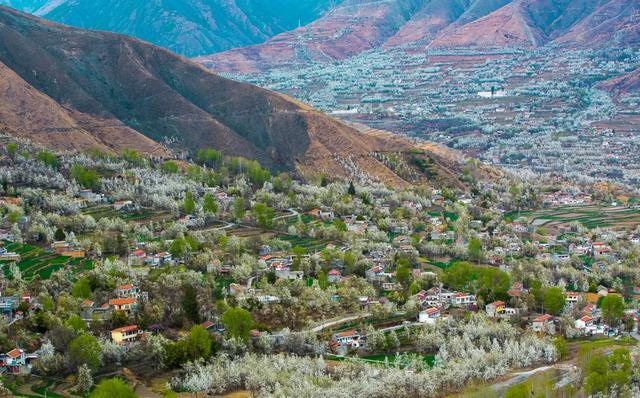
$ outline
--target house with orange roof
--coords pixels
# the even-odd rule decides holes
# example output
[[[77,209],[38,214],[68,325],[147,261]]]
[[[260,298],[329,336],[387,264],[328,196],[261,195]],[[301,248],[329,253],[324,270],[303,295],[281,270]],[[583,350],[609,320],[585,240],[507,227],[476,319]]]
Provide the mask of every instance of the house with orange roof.
[[[136,310],[137,306],[137,302],[136,298],[117,298],[115,299],[110,299],[108,303],[109,307],[115,311],[119,311],[132,312]]]
[[[441,316],[441,312],[439,308],[434,307],[430,307],[420,312],[418,316],[418,322],[428,324],[434,324]]]
[[[363,347],[360,332],[354,329],[355,330],[349,330],[337,333],[333,335],[332,342],[340,347],[350,348],[355,349]]]
[[[65,241],[56,241],[51,244],[51,247],[54,252],[59,255],[76,258],[85,258],[86,254],[85,250],[80,247],[77,243]]]
[[[451,302],[452,305],[458,307],[466,307],[477,304],[476,298],[473,294],[465,293],[456,293]]]
[[[496,317],[504,313],[505,311],[506,306],[505,302],[501,301],[495,301],[485,306],[485,310],[488,316],[491,317]]]
[[[144,250],[139,248],[139,249],[134,250],[129,254],[128,259],[128,264],[131,266],[140,266],[144,265],[147,256],[145,251]]]
[[[578,318],[575,322],[575,328],[579,330],[584,330],[590,328],[594,326],[595,320],[592,316],[588,315],[585,315],[579,319]]]
[[[120,345],[128,344],[140,340],[144,335],[144,331],[140,330],[137,325],[131,325],[122,327],[111,330],[111,337],[114,342]]]
[[[31,369],[31,362],[37,358],[37,354],[27,354],[22,348],[14,348],[14,349],[4,354],[0,354],[0,367],[3,371],[15,374],[19,374],[30,373]]]
[[[337,283],[341,281],[342,279],[342,275],[340,271],[336,269],[331,269],[327,274],[327,281],[330,283]]]

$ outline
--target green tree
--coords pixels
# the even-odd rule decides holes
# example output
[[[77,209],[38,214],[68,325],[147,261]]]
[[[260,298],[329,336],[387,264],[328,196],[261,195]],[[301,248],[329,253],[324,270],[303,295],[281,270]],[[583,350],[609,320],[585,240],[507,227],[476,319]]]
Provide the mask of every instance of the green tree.
[[[561,336],[557,336],[554,341],[554,345],[558,354],[559,359],[561,359],[561,360],[566,358],[569,352],[568,346],[566,340]]]
[[[302,259],[305,253],[305,249],[303,247],[299,246],[295,246],[292,250],[293,254],[293,260],[291,268],[291,270],[295,271],[299,271],[301,267],[302,261]]]
[[[457,290],[468,290],[475,294],[481,296],[488,302],[498,299],[508,299],[507,292],[511,285],[509,275],[504,272],[492,267],[475,266],[467,262],[457,262],[445,271],[444,282],[449,286]]]
[[[400,342],[399,337],[398,337],[396,332],[392,330],[391,332],[386,335],[385,348],[387,352],[391,351],[400,347]]]
[[[12,157],[14,156],[18,149],[18,145],[15,143],[10,143],[6,145],[6,150],[9,156]]]
[[[405,258],[400,258],[397,262],[396,274],[396,278],[397,282],[401,284],[405,289],[409,287],[411,283],[412,278],[411,277],[411,272],[410,267],[409,260]]]
[[[224,156],[223,153],[219,151],[214,149],[209,148],[207,149],[202,149],[198,150],[196,156],[195,161],[197,163],[211,167],[216,167],[221,166],[224,160]]]
[[[468,255],[470,260],[475,262],[479,262],[481,260],[482,256],[482,245],[480,240],[476,238],[473,238],[469,240],[468,247]]]
[[[121,157],[130,164],[137,167],[144,167],[146,163],[147,159],[143,155],[138,152],[130,149],[126,149],[121,152]]]
[[[197,297],[197,290],[191,284],[187,284],[184,289],[184,295],[182,301],[182,308],[185,314],[190,321],[194,323],[199,323],[200,321],[199,305]]]
[[[261,202],[257,202],[254,207],[254,215],[256,219],[258,226],[264,229],[270,229],[273,225],[273,220],[275,213],[273,209],[269,207],[265,204]]]
[[[122,380],[118,378],[114,378],[110,379],[104,379],[98,384],[94,390],[90,395],[90,398],[112,398],[116,397],[121,398],[138,398],[133,389],[127,384]]]
[[[350,182],[348,189],[348,194],[352,196],[355,196],[356,194],[356,190],[354,185],[353,182]]]
[[[100,187],[100,179],[97,172],[92,169],[87,169],[80,165],[77,164],[72,166],[71,171],[71,175],[74,180],[83,187],[87,189],[96,189]]]
[[[165,161],[162,165],[162,170],[164,173],[171,174],[175,174],[179,171],[179,167],[178,166],[175,162],[171,161]]]
[[[530,398],[530,392],[527,383],[520,383],[509,387],[505,393],[504,398]]]
[[[584,382],[584,386],[585,392],[590,395],[594,395],[600,392],[604,392],[607,388],[608,383],[605,375],[601,374],[597,372],[591,372],[586,378]]]
[[[187,253],[188,248],[188,244],[185,238],[180,236],[174,239],[169,249],[169,251],[173,257],[177,257],[175,258],[181,257]]]
[[[183,206],[183,209],[186,214],[193,214],[195,211],[195,202],[193,198],[193,194],[189,191],[187,191],[185,195]]]
[[[37,159],[43,163],[47,166],[53,169],[57,169],[59,162],[58,156],[53,153],[45,150],[38,152]]]
[[[326,272],[325,272],[321,270],[318,274],[317,279],[318,277],[318,284],[321,289],[325,291],[328,286],[328,278]]]
[[[228,336],[237,338],[247,342],[250,332],[253,326],[253,320],[251,315],[247,310],[240,308],[231,308],[226,310],[222,316],[222,321],[225,327]]]
[[[127,312],[121,310],[117,310],[112,312],[109,318],[110,323],[113,328],[121,327],[125,326],[130,323],[129,322],[129,316]]]
[[[89,299],[92,295],[91,285],[90,281],[88,277],[82,277],[75,282],[72,286],[71,292],[74,297],[84,299]]]
[[[54,239],[57,241],[61,241],[65,240],[66,236],[63,229],[59,228],[57,228],[54,234]]]
[[[208,193],[204,195],[203,204],[203,209],[205,213],[210,214],[216,214],[218,211],[218,207],[216,202],[213,196],[209,193]]]
[[[337,230],[341,232],[346,232],[347,230],[347,226],[345,222],[337,218],[335,219],[334,219],[332,223],[333,225],[336,229]]]
[[[565,307],[566,303],[566,299],[565,295],[561,289],[553,287],[544,289],[543,294],[543,303],[545,311],[553,315],[558,315],[562,312]]]
[[[77,333],[80,333],[85,331],[87,326],[85,321],[78,315],[77,314],[73,314],[69,316],[69,317],[65,322],[65,327],[71,329]]]
[[[199,325],[194,325],[190,330],[188,337],[185,340],[185,350],[188,358],[193,361],[202,358],[208,359],[212,353],[212,341],[208,331]]]
[[[246,212],[245,207],[245,203],[243,199],[239,197],[234,200],[233,207],[233,213],[236,220],[240,220],[244,217]]]
[[[623,300],[620,296],[611,294],[604,297],[600,305],[603,317],[606,323],[610,325],[615,325],[619,323],[624,314],[624,304]]]
[[[101,348],[97,338],[89,334],[81,334],[70,342],[69,347],[69,356],[73,364],[78,366],[85,364],[95,371],[100,366],[101,358]]]

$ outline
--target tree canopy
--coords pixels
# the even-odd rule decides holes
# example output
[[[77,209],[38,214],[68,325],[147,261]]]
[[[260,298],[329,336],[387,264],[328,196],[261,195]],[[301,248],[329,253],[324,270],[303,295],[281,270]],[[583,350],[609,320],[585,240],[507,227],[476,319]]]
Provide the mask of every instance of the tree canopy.
[[[111,379],[105,379],[101,381],[90,395],[90,398],[111,398],[115,397],[122,398],[136,398],[138,397],[130,386],[122,380],[118,378],[113,378]]]
[[[229,308],[222,316],[222,321],[225,327],[228,336],[238,338],[244,341],[247,341],[249,337],[251,329],[253,326],[253,320],[251,314],[246,310],[242,308]]]

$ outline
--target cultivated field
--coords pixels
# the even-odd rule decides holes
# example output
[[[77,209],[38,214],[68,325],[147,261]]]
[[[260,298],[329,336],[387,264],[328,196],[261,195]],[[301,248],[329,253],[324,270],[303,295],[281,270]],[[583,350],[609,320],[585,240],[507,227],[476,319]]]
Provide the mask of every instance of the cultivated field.
[[[521,212],[520,215],[531,219],[534,226],[540,226],[552,228],[557,228],[566,227],[573,222],[578,222],[590,229],[601,227],[609,227],[619,229],[635,229],[640,223],[640,209],[636,209],[624,207],[606,207],[593,205],[591,206],[565,206],[549,209],[545,209],[533,212]]]
[[[44,250],[38,247],[14,243],[5,242],[5,248],[10,252],[15,252],[21,255],[21,261],[17,263],[18,268],[22,274],[22,278],[27,281],[31,281],[37,275],[42,279],[49,279],[52,273],[68,266],[75,272],[79,272],[93,269],[93,261],[62,256]],[[8,265],[9,261],[0,262],[3,272],[6,277],[11,277],[10,269]]]

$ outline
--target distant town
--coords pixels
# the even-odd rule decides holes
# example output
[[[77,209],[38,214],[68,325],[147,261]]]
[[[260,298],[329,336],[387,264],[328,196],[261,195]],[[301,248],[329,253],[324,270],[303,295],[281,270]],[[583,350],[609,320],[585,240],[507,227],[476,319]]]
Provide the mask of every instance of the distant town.
[[[371,50],[343,61],[324,63],[307,62],[278,68],[266,73],[228,76],[292,95],[322,110],[346,121],[440,143],[465,152],[486,162],[516,171],[527,170],[542,174],[560,173],[571,178],[587,181],[611,180],[633,186],[638,185],[638,98],[635,92],[613,93],[596,84],[640,67],[640,53],[631,49],[566,50],[551,46],[537,49],[479,49],[426,50],[409,47]]]

